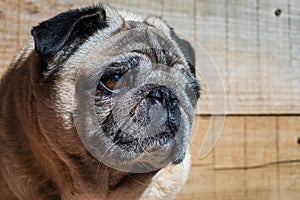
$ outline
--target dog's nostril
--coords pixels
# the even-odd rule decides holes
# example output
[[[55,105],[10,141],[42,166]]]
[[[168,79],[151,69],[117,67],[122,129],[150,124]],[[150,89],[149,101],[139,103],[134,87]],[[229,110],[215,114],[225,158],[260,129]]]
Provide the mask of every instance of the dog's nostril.
[[[167,125],[168,125],[172,132],[177,132],[179,128],[181,120],[180,116],[181,116],[180,112],[176,111],[174,112],[169,112]]]
[[[169,96],[171,100],[177,100],[177,98],[175,94],[170,90],[169,91]]]
[[[154,98],[161,99],[163,95],[162,96],[163,91],[159,88],[156,88],[152,90],[148,95],[148,97],[153,97]]]
[[[178,103],[176,98],[175,101],[174,99],[171,103],[171,106],[172,108],[178,106]]]
[[[165,106],[168,106],[165,104],[169,104],[171,106],[177,106],[177,98],[175,94],[169,89],[168,89],[165,87],[161,86],[161,87],[154,88],[147,96],[147,97],[152,98],[157,100]]]

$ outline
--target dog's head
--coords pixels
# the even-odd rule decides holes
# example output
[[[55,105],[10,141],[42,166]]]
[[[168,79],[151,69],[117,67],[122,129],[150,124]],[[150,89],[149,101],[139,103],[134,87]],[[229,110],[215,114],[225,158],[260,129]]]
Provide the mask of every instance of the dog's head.
[[[184,40],[178,38],[170,27],[159,18],[155,17],[142,18],[126,12],[114,10],[108,6],[101,5],[82,9],[68,11],[48,20],[33,28],[32,33],[35,43],[35,50],[41,62],[39,81],[40,91],[44,101],[39,104],[40,125],[53,145],[59,143],[64,150],[76,154],[85,147],[77,142],[78,135],[88,151],[103,164],[119,170],[138,172],[156,170],[171,162],[177,164],[183,160],[188,146],[193,116],[200,88],[195,76],[194,63],[194,54],[190,45]],[[69,134],[70,130],[76,130],[78,134]]]

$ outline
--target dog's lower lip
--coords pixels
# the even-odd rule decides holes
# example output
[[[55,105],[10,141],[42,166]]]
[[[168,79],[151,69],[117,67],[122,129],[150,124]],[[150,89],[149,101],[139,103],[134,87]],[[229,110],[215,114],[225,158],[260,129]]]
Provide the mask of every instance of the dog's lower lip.
[[[140,155],[142,155],[145,153],[150,153],[161,152],[165,150],[168,151],[168,150],[172,145],[174,138],[177,134],[170,132],[163,132],[159,134],[158,135],[142,139],[142,140],[133,139],[123,138],[115,138],[113,143],[117,146],[122,149],[130,149],[134,152]]]
[[[184,159],[178,159],[174,161],[173,160],[172,164],[176,165],[181,163],[183,160]]]

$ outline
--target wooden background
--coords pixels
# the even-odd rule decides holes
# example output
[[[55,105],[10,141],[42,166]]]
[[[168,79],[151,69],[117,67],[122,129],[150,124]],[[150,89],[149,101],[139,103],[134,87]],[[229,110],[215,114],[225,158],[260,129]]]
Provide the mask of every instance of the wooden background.
[[[197,52],[197,67],[203,88],[203,92],[195,119],[194,138],[192,143],[193,163],[189,181],[177,199],[232,200],[250,199],[261,200],[287,200],[300,199],[300,132],[300,5],[298,0],[188,0],[184,1],[174,0],[110,0],[110,4],[116,7],[130,10],[145,15],[160,15],[173,26],[177,32],[190,40]],[[3,73],[18,50],[31,39],[30,29],[39,22],[67,9],[99,2],[90,0],[0,0],[0,75]],[[198,156],[203,139],[209,127],[215,128],[211,120],[212,108],[211,97],[222,103],[223,94],[218,90],[213,92],[214,85],[206,84],[212,80],[220,84],[220,79],[214,71],[210,71],[212,64],[202,47],[208,52],[221,75],[225,90],[227,107],[226,111],[227,115],[221,138],[213,151],[202,160]]]

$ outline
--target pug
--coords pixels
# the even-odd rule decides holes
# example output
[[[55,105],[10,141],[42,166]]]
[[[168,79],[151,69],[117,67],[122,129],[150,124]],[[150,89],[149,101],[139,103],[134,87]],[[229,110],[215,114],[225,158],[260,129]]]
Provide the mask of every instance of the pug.
[[[144,18],[129,12],[115,9],[107,5],[99,5],[70,10],[62,13],[35,26],[32,30],[33,41],[23,48],[14,60],[0,82],[0,109],[1,113],[0,124],[0,199],[17,199],[21,200],[44,199],[82,200],[111,199],[173,199],[187,179],[190,164],[189,141],[194,111],[200,92],[200,86],[195,76],[194,53],[190,44],[177,36],[167,23],[158,17],[150,16]]]

